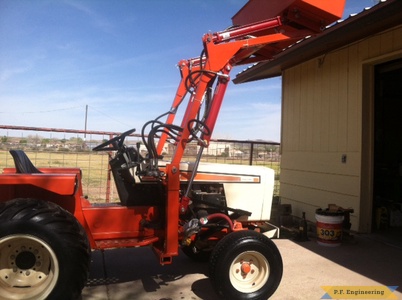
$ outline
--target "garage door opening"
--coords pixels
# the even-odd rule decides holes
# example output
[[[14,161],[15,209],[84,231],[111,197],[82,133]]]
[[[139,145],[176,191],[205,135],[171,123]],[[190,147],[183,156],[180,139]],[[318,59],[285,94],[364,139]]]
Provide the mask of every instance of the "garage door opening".
[[[402,59],[399,59],[379,65],[375,66],[375,87],[374,110],[374,171],[372,231],[390,239],[398,243],[402,243],[402,85]]]

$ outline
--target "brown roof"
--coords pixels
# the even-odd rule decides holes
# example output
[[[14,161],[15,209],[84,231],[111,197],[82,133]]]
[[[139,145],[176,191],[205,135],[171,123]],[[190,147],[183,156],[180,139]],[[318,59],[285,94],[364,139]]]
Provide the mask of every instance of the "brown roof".
[[[339,21],[331,26],[327,27],[320,35],[305,38],[285,49],[269,61],[258,63],[239,73],[233,81],[235,83],[242,83],[280,76],[283,70],[291,67],[313,58],[327,53],[342,46],[352,43],[385,30],[402,24],[402,0],[382,0],[378,4],[355,15],[351,15],[343,21]]]

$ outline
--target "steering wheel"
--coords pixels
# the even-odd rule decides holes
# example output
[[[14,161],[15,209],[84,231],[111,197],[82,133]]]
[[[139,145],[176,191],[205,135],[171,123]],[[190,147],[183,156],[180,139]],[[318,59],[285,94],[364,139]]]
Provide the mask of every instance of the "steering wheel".
[[[124,143],[125,138],[129,135],[135,132],[135,129],[131,129],[127,131],[97,146],[93,148],[93,151],[112,151],[121,149]]]

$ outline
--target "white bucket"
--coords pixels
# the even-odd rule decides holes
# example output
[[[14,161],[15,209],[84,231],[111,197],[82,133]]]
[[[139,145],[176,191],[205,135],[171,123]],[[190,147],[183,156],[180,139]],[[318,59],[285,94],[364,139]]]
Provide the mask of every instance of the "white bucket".
[[[317,221],[316,225],[317,231],[317,240],[318,244],[325,246],[331,247],[335,247],[341,245],[342,235],[342,226],[344,218],[343,212],[336,213],[332,213],[318,209],[316,212],[315,217]]]

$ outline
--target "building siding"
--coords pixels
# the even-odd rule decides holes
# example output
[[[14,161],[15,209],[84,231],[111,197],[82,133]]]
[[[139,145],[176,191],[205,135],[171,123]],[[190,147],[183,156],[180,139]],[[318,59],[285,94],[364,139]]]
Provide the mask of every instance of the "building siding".
[[[352,207],[355,211],[351,218],[353,230],[364,231],[368,228],[359,228],[360,221],[360,206],[368,204],[361,197],[362,130],[366,130],[362,124],[363,86],[363,66],[367,61],[386,60],[388,55],[402,52],[402,26],[365,39],[304,63],[285,70],[282,75],[283,95],[282,112],[282,128],[281,191],[282,203],[292,203],[293,214],[300,216],[305,211],[308,219],[314,222],[315,208],[326,207],[330,202],[344,207]],[[347,156],[346,164],[341,162],[342,154]]]

